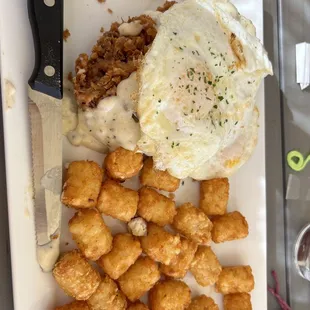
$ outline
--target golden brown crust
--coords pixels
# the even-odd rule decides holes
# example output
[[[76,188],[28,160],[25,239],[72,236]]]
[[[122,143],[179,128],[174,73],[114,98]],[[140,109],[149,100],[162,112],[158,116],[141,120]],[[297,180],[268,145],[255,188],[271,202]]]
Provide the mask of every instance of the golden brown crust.
[[[152,158],[148,158],[144,163],[144,165],[140,176],[140,180],[141,184],[145,186],[149,186],[157,189],[162,190],[169,192],[173,192],[177,190],[178,189],[180,184],[180,180],[172,176],[166,171],[162,171],[158,170],[153,167],[153,160]]]
[[[187,310],[219,310],[219,308],[218,306],[211,297],[207,297],[206,295],[201,295],[199,296],[194,298],[191,303]]]
[[[70,31],[67,29],[66,28],[63,32],[63,39],[66,43],[67,41],[67,40],[71,35]]]
[[[62,203],[68,206],[75,208],[91,208],[96,206],[101,184],[103,177],[103,171],[96,162],[89,161],[77,161],[70,163],[66,175],[66,180],[63,187],[62,199]]]
[[[171,199],[165,196],[150,188],[142,187],[139,191],[139,198],[140,196],[137,213],[148,222],[152,222],[160,226],[163,226],[171,224],[176,213],[175,202]]]
[[[107,254],[102,256],[97,262],[100,267],[113,279],[118,279],[121,275],[127,271],[130,266],[134,264],[142,252],[139,240],[130,234],[116,234],[113,239],[113,246],[111,251]]]
[[[248,236],[249,230],[248,224],[244,216],[238,211],[235,211],[221,216],[217,216],[212,219],[213,226],[212,231],[212,239],[215,243],[219,243],[229,241],[246,238]]]
[[[127,309],[128,310],[149,310],[149,308],[144,304],[140,302],[136,302],[136,303],[130,305]]]
[[[234,65],[237,69],[246,67],[247,63],[244,53],[243,48],[243,46],[241,42],[234,33],[231,33],[229,43],[234,54],[236,60],[237,60]]]
[[[217,215],[222,215],[226,213],[228,200],[229,196],[229,182],[227,178],[217,178],[219,179],[214,179],[202,181],[200,185],[200,208],[204,211],[206,215],[210,216]]]
[[[224,310],[252,310],[251,298],[250,294],[246,293],[239,293],[235,294],[229,294],[224,296]]]
[[[72,235],[73,240],[77,243],[78,247],[84,256],[89,259],[95,261],[101,256],[107,253],[111,250],[112,246],[112,240],[113,238],[109,229],[105,224],[103,219],[100,213],[93,209],[87,209],[78,211],[70,220],[69,223],[69,229]]]
[[[86,302],[84,301],[74,301],[70,303],[62,306],[56,307],[55,310],[90,310]]]
[[[194,258],[195,253],[197,249],[197,245],[196,243],[192,241],[182,237],[181,240],[181,249],[179,254],[175,260],[169,265],[165,265],[161,264],[160,267],[160,271],[167,276],[175,278],[184,278],[186,274],[190,267],[191,262]]]
[[[110,178],[122,181],[130,178],[138,174],[141,169],[142,169],[143,165],[143,154],[132,151],[127,150],[121,147],[119,147],[114,151],[108,154],[105,159],[105,166],[107,173]]]
[[[139,20],[143,28],[140,34],[136,36],[121,36],[118,30],[120,23],[116,22],[112,24],[110,30],[104,33],[99,39],[93,48],[90,57],[86,54],[81,54],[76,61],[76,76],[74,80],[74,89],[78,104],[83,108],[90,107],[96,107],[99,101],[104,98],[115,95],[117,85],[123,80],[129,77],[132,72],[136,71],[140,60],[147,51],[150,45],[153,41],[157,33],[154,21],[148,16],[142,15],[138,17],[129,18],[128,22]]]
[[[152,310],[181,310],[186,309],[189,305],[191,301],[191,293],[190,289],[184,282],[177,280],[164,280],[166,281],[161,281],[156,284],[151,290],[149,294],[149,303]]]
[[[160,278],[160,275],[157,264],[151,259],[148,257],[140,257],[118,280],[120,288],[130,301],[134,302],[140,298],[143,294],[151,289]]]
[[[174,261],[177,257],[180,252],[181,247],[180,236],[178,235],[173,235],[164,230],[164,228],[152,223],[148,223],[148,229],[147,236],[142,237],[140,238],[143,251],[145,253],[154,260],[164,264],[168,265]]]
[[[157,11],[162,12],[164,12],[171,8],[171,7],[178,2],[174,1],[166,1],[162,6],[157,8]]]
[[[107,180],[102,185],[99,197],[98,202],[97,208],[100,212],[113,217],[122,221],[128,222],[135,216],[137,209],[139,197],[138,192],[124,187],[115,181],[113,180]]]
[[[125,310],[127,306],[127,302],[125,297],[121,291],[118,288],[115,282],[106,275],[102,277],[101,282],[96,291],[87,301],[90,310]]]
[[[199,246],[194,258],[191,264],[190,269],[191,272],[195,278],[198,284],[204,287],[212,285],[217,281],[222,270],[222,268],[216,256],[212,250],[210,246]]]
[[[210,243],[211,239],[211,235],[212,223],[202,210],[193,206],[191,203],[185,203],[177,209],[177,213],[173,221],[173,225],[175,229],[188,238],[199,244],[206,244]]]
[[[100,277],[99,273],[95,270],[91,266],[78,250],[72,250],[74,251],[67,252],[56,264],[53,271],[53,274],[56,280],[60,287],[64,290],[66,294],[78,300],[86,300],[95,292],[98,287],[100,283]]]
[[[248,293],[253,290],[255,285],[251,267],[249,266],[235,266],[233,267],[223,267],[222,271],[216,284],[216,288],[217,292],[224,294],[244,293]]]

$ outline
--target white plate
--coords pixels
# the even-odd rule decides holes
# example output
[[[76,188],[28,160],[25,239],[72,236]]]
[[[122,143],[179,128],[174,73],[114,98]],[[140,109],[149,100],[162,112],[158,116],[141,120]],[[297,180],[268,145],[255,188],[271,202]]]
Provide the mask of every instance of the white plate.
[[[4,106],[4,125],[10,232],[15,310],[48,310],[69,300],[58,288],[51,274],[43,274],[36,262],[32,197],[29,130],[27,106],[27,81],[31,73],[34,63],[32,40],[27,15],[26,0],[0,1],[1,70],[3,77],[11,81],[16,87],[16,102],[13,108],[9,110]],[[264,90],[261,86],[257,100],[260,111],[259,143],[252,158],[231,180],[229,211],[238,210],[244,214],[249,222],[250,233],[247,239],[214,246],[213,247],[223,265],[241,265],[248,264],[252,266],[256,284],[255,289],[252,293],[253,310],[267,309],[266,258],[266,212],[265,179]],[[80,52],[89,52],[99,35],[102,26],[107,29],[112,21],[119,20],[123,17],[136,15],[148,9],[154,8],[164,1],[146,0],[108,0],[106,4],[100,4],[95,0],[65,0],[65,27],[70,30],[71,36],[65,45],[65,56],[64,73],[73,71],[74,61]],[[262,39],[263,27],[263,19],[262,0],[233,0],[241,13],[253,21],[257,29],[258,36]],[[64,163],[76,159],[93,159],[102,164],[102,155],[85,149],[71,147],[64,138]],[[198,186],[188,179],[177,197],[179,203],[184,202],[190,196],[193,203],[198,201]],[[193,294],[205,293],[214,297],[221,306],[221,297],[216,295],[212,288],[202,288],[196,284],[189,274],[185,280],[191,285]],[[61,244],[64,250],[73,247],[70,237],[67,233],[67,221],[73,212],[64,208],[64,233]],[[120,225],[113,225],[113,233],[124,228]],[[106,9],[111,8],[114,12],[111,16]]]

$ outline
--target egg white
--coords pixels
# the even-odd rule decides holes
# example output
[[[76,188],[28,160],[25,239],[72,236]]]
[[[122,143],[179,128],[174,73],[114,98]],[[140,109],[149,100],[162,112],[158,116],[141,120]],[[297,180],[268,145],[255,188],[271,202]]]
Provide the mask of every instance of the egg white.
[[[258,112],[255,106],[255,97],[262,79],[268,74],[272,74],[272,66],[262,45],[255,35],[255,29],[251,22],[239,14],[235,7],[227,0],[187,0],[177,4],[158,17],[158,33],[138,72],[139,90],[137,106],[142,135],[138,143],[139,148],[148,155],[153,157],[156,167],[162,170],[166,169],[173,175],[179,178],[192,177],[199,179],[228,176],[243,164],[250,156],[256,144]]]

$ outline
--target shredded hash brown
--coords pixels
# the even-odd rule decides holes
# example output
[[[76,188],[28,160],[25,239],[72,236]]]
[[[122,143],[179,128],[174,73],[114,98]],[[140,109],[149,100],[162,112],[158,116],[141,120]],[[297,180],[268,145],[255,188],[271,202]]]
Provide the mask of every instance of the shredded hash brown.
[[[76,76],[73,80],[74,86],[74,90],[78,105],[84,109],[88,107],[92,108],[96,107],[99,101],[104,98],[115,95],[117,86],[121,81],[129,77],[132,72],[136,71],[140,60],[147,52],[157,33],[154,22],[151,17],[144,15],[137,17],[129,18],[128,23],[139,20],[143,28],[140,34],[136,36],[121,36],[118,29],[121,23],[115,22],[112,24],[110,30],[104,33],[99,39],[93,48],[90,56],[84,53],[77,58],[75,66]],[[161,7],[157,10],[163,12],[170,8],[175,2],[167,2]]]

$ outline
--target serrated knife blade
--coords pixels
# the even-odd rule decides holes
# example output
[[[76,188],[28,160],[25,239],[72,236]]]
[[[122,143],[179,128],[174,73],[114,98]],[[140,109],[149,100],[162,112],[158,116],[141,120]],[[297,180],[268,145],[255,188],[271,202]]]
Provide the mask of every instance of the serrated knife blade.
[[[31,131],[34,197],[34,212],[38,262],[44,272],[51,271],[59,255],[61,211],[62,167],[62,115],[61,111],[62,85],[62,58],[63,0],[55,0],[54,6],[46,5],[44,1],[28,0],[28,11],[33,33],[35,50],[35,68],[29,80],[28,101]]]
[[[32,163],[33,185],[34,189],[35,221],[35,225],[37,244],[40,246],[45,245],[51,241],[48,231],[47,215],[45,201],[45,189],[41,185],[41,179],[44,174],[43,132],[42,125],[42,121],[41,117],[40,112],[36,104],[29,98],[29,111],[31,127],[32,155]]]
[[[59,255],[59,244],[61,217],[61,201],[60,201],[62,182],[62,134],[61,101],[33,90],[29,88],[29,108],[31,128],[33,176],[34,194],[34,206],[35,224],[37,247],[37,258],[42,270],[47,272],[51,270]]]

